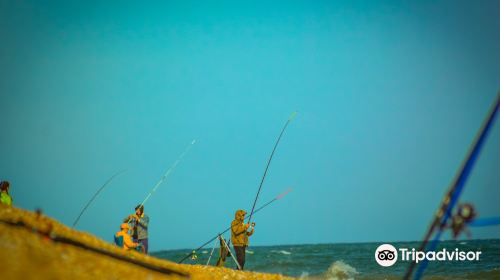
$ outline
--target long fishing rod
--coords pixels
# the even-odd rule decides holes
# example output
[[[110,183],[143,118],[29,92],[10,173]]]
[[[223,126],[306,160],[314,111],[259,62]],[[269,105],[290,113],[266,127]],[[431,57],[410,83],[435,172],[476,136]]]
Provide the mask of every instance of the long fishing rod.
[[[157,189],[168,177],[184,157],[191,148],[196,142],[196,140],[192,140],[192,142],[188,145],[184,151],[177,159],[172,166],[170,166],[164,174],[152,189],[140,205],[144,205],[152,195]]]
[[[263,175],[254,201],[253,204],[251,212],[249,216],[248,223],[250,223],[252,218],[257,201],[264,181],[267,174],[267,172],[273,157],[276,149],[288,125],[296,116],[298,112],[294,111],[289,117],[287,121],[282,129],[280,134],[275,144],[271,154],[268,161]]]
[[[181,263],[190,257],[197,251],[198,251],[203,248],[214,240],[218,238],[219,236],[224,234],[232,228],[230,227],[229,227],[223,231],[200,246],[189,254],[179,261],[178,263]],[[254,211],[255,214],[269,205],[278,200],[281,199],[294,189],[289,188],[289,189],[279,195]]]
[[[487,118],[483,123],[470,149],[466,158],[452,183],[448,192],[445,196],[442,203],[425,236],[421,244],[419,251],[423,251],[426,247],[430,238],[436,229],[438,231],[437,235],[432,242],[430,250],[434,250],[438,242],[442,232],[442,229],[451,215],[453,208],[455,205],[478,157],[487,136],[492,126],[500,104],[500,92],[499,92]],[[409,279],[416,265],[416,262],[411,262],[403,279]],[[424,260],[414,278],[419,280],[428,263]]]
[[[86,210],[94,200],[105,187],[116,177],[126,172],[126,170],[125,170],[118,172],[109,178],[97,191],[94,195],[87,203],[81,211],[80,213],[74,222],[72,226],[73,228],[75,227]]]

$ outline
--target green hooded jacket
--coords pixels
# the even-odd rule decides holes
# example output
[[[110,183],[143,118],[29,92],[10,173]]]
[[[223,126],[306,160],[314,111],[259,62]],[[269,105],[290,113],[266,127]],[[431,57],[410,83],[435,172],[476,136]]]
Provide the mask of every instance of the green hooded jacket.
[[[232,221],[231,226],[231,240],[234,246],[248,246],[249,244],[248,237],[252,235],[253,234],[253,230],[247,233],[247,229],[244,223],[244,219],[246,212],[243,210],[237,210],[235,214],[235,219]]]

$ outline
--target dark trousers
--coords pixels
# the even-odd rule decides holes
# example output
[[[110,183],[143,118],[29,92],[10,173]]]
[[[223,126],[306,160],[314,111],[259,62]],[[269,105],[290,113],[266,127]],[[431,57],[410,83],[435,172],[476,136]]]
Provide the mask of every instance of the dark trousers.
[[[146,239],[142,239],[134,240],[134,241],[141,244],[143,248],[144,251],[142,251],[146,254],[148,254],[148,238],[144,238]]]
[[[236,253],[236,258],[242,270],[244,269],[245,259],[245,254],[246,254],[245,250],[246,246],[233,246]]]

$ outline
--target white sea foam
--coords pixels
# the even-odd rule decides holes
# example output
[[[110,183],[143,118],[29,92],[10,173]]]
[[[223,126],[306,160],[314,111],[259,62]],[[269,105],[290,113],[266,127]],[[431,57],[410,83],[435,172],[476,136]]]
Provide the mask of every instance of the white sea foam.
[[[304,271],[302,271],[301,276],[300,275],[299,279],[307,279],[307,278],[309,275],[309,273]]]
[[[250,254],[254,254],[254,251],[249,250],[245,250],[246,252],[246,253]]]
[[[280,253],[286,255],[291,255],[292,253],[288,251],[282,250],[273,250],[270,252],[276,253]]]
[[[353,280],[357,274],[359,274],[355,268],[347,264],[342,261],[336,261],[330,266],[328,270],[325,274],[325,279],[330,280]]]

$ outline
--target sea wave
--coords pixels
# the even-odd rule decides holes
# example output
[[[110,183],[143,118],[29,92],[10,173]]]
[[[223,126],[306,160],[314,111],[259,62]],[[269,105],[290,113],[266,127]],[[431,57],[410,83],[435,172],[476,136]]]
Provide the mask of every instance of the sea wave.
[[[270,252],[276,253],[280,253],[286,255],[291,255],[292,253],[288,251],[284,250],[273,250]]]
[[[373,257],[373,252],[381,244],[377,243],[356,243],[352,244],[324,244],[302,245],[264,246],[252,246],[247,255],[246,270],[274,273],[311,280],[338,279],[351,279],[390,280],[401,279],[407,269],[407,264],[403,262],[397,263],[389,269],[378,266]],[[459,244],[465,241],[443,241],[440,248],[460,248],[465,250],[480,249],[486,257],[479,262],[436,262],[429,266],[425,272],[424,277],[431,280],[480,279],[500,279],[500,261],[497,257],[500,253],[500,240],[466,240],[467,244]],[[176,261],[183,258],[192,251],[188,250],[154,252],[153,255],[163,258]],[[197,260],[186,259],[186,263],[195,264],[206,264],[211,250],[201,249]],[[405,247],[410,248],[419,246],[421,242],[394,242],[395,247]],[[234,262],[231,258],[225,265],[229,268],[236,268]],[[215,250],[211,264],[215,264],[219,251]],[[204,255],[202,251],[209,251]]]
[[[300,278],[304,280],[354,280],[359,273],[355,268],[351,266],[341,260],[339,261],[335,261],[328,269],[324,274],[311,277],[308,276],[308,273],[304,272]]]
[[[338,280],[336,279],[349,280],[354,279],[356,278],[354,277],[360,273],[353,267],[347,264],[342,261],[336,261],[330,266],[328,270],[325,274],[325,279],[330,280]]]

